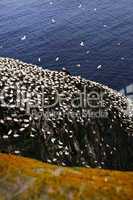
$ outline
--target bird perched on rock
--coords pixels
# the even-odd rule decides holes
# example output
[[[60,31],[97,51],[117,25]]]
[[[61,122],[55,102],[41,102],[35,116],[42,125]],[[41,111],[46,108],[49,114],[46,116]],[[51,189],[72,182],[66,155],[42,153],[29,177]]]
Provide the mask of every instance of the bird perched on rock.
[[[33,64],[27,64],[17,60],[6,58],[0,58],[0,152],[17,154],[38,159],[47,162],[65,166],[79,166],[90,167],[107,168],[125,170],[129,170],[133,169],[133,120],[132,113],[129,107],[128,99],[115,91],[107,87],[97,83],[74,76],[71,76],[65,72],[61,72],[46,70]]]
[[[61,71],[66,73],[67,75],[71,75],[69,71],[64,67],[63,67]]]

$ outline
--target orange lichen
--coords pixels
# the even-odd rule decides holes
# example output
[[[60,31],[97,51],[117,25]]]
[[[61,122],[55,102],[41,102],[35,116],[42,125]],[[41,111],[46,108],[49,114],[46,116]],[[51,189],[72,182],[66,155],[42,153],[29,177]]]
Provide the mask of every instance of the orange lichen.
[[[126,172],[114,171],[99,169],[94,169],[76,168],[69,168],[51,165],[34,160],[17,156],[2,154],[0,154],[0,200],[4,200],[8,199],[15,200],[27,200],[31,199],[38,200],[70,200],[87,199],[96,200],[119,200],[121,197],[121,200],[133,200],[133,172]]]

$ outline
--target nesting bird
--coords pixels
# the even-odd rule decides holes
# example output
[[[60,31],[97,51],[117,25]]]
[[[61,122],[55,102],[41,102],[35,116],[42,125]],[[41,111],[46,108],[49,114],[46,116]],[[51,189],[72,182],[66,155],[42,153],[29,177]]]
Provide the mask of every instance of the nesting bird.
[[[132,112],[129,113],[128,106],[129,107],[127,98],[106,86],[71,75],[63,71],[59,72],[55,71],[45,70],[42,68],[31,64],[27,64],[17,60],[6,58],[0,58],[0,152],[19,154],[25,156],[35,158],[47,162],[65,166],[77,166],[92,167],[107,168],[125,170],[129,170],[133,169],[133,119]]]

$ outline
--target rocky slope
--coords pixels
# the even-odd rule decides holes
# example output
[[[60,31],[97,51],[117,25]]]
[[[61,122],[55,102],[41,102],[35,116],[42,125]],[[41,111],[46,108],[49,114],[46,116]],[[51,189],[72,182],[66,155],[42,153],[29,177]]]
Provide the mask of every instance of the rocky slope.
[[[6,58],[0,58],[0,152],[18,154],[51,163],[69,166],[78,166],[91,167],[106,168],[126,170],[133,170],[133,121],[131,109],[130,109],[128,100],[123,96],[109,88],[94,82],[83,79],[80,77],[71,76],[65,72],[61,72],[46,70],[31,64],[27,64],[17,60]]]

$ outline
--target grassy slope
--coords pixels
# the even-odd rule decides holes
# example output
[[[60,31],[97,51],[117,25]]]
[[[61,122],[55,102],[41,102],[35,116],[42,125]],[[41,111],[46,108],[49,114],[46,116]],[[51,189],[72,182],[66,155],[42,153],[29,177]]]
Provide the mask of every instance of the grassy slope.
[[[65,168],[47,164],[30,159],[12,155],[0,154],[0,200],[29,200],[33,199],[38,200],[74,200],[85,200],[83,199],[90,200],[133,200],[133,172],[122,172],[97,169],[73,168]]]

